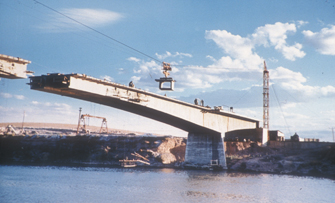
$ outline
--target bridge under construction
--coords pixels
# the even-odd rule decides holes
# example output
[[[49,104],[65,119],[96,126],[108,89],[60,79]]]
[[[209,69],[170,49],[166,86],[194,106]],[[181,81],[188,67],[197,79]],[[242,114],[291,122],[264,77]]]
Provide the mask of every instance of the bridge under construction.
[[[59,73],[30,77],[30,83],[31,89],[60,95],[97,103],[130,112],[171,125],[188,132],[188,139],[186,149],[185,164],[196,165],[216,165],[222,168],[226,168],[226,163],[223,142],[224,133],[239,129],[250,129],[259,128],[259,120],[240,115],[229,111],[225,111],[220,108],[212,108],[189,103],[146,91],[137,88],[98,79],[82,74],[57,74]]]

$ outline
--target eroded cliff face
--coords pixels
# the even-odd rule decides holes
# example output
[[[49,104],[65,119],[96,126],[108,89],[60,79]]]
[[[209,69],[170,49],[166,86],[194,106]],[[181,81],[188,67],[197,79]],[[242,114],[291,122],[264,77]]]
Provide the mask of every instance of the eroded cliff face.
[[[27,164],[57,164],[66,165],[71,164],[120,165],[119,160],[126,159],[138,159],[134,154],[135,152],[148,159],[151,166],[163,167],[164,166],[177,166],[184,161],[184,157],[186,142],[185,138],[159,137],[131,136],[132,135],[114,136],[54,136],[35,135],[31,136],[2,136],[0,139],[0,163],[4,164],[8,163]]]

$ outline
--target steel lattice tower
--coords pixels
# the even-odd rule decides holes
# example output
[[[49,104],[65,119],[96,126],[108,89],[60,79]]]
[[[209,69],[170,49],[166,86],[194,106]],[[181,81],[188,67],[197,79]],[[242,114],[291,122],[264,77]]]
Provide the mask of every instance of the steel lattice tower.
[[[269,129],[269,71],[267,69],[265,61],[264,62],[263,80],[263,128]]]

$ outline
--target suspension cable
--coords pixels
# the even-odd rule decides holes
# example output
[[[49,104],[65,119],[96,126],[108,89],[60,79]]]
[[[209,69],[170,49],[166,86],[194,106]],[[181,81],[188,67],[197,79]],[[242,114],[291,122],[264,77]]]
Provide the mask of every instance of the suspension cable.
[[[136,52],[153,60],[157,62],[161,63],[163,62],[145,53],[126,44],[107,35],[85,24],[65,14],[58,11],[57,10],[50,7],[36,0],[32,0],[36,3],[39,4],[48,9],[53,11],[54,12],[59,14],[87,28],[103,36],[128,48]]]

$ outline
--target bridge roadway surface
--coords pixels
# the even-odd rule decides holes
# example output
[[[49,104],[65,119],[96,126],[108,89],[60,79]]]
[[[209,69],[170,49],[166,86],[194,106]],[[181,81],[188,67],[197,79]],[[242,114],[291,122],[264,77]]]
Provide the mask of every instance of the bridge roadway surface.
[[[98,79],[82,74],[57,74],[52,74],[30,77],[30,83],[31,89],[62,95],[101,104],[130,112],[168,124],[191,133],[218,134],[222,136],[226,132],[239,129],[259,128],[259,120],[239,115],[235,113],[221,110],[217,110],[206,107],[185,102],[157,94],[142,90],[137,88]]]

